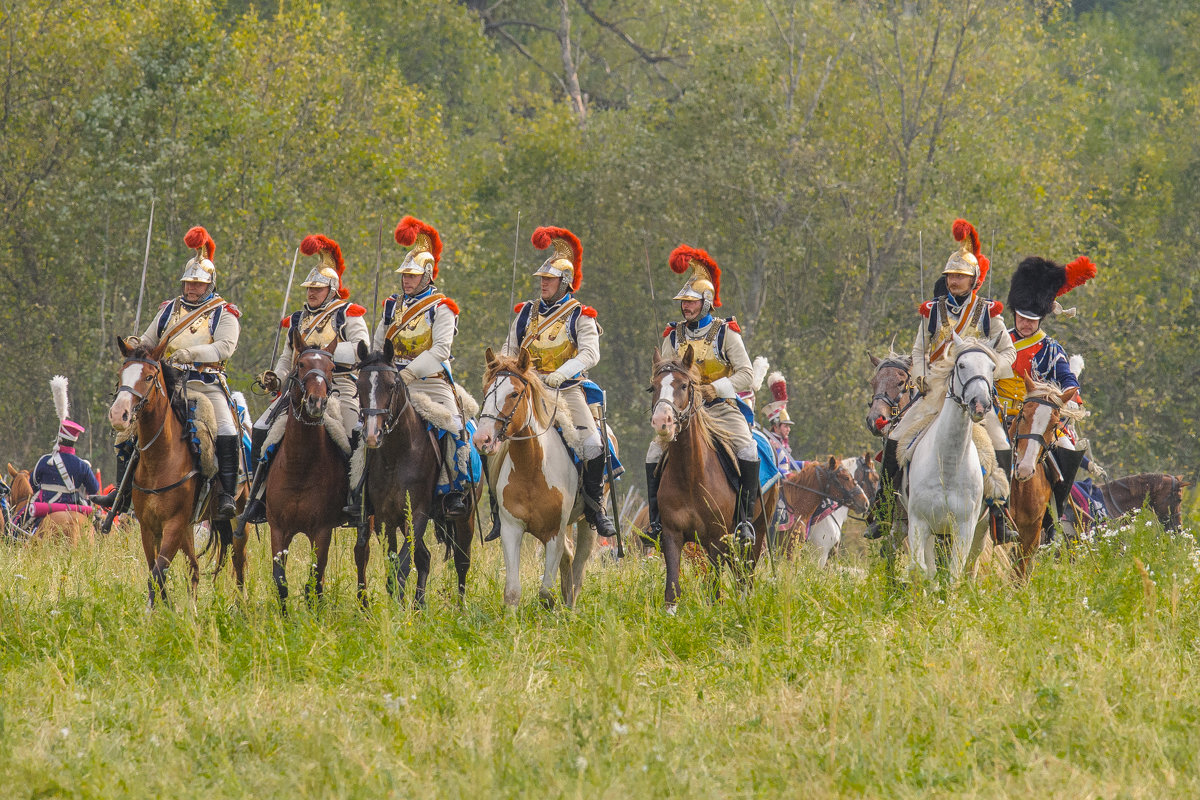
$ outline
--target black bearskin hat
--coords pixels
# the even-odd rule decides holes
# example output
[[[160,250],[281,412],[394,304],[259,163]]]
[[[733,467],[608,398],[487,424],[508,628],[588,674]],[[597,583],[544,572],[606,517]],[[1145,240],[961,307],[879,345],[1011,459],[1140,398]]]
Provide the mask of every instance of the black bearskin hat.
[[[1008,306],[1014,312],[1030,318],[1043,318],[1055,311],[1056,298],[1081,285],[1096,275],[1096,267],[1088,258],[1081,257],[1064,266],[1040,257],[1032,256],[1024,259],[1018,266],[1012,277],[1008,297]]]

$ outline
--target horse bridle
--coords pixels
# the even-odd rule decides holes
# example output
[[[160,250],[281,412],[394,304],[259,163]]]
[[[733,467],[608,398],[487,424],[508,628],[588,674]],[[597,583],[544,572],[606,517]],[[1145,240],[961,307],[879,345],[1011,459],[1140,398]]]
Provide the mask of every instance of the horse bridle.
[[[521,405],[521,401],[531,392],[531,378],[508,369],[501,369],[493,375],[484,398],[483,405],[485,409],[489,398],[493,398],[499,390],[498,378],[507,377],[519,382],[522,388],[513,402],[512,409],[507,416],[480,413],[479,419],[491,419],[498,423],[499,427],[496,437],[496,444],[506,441],[522,441],[538,438],[553,427],[557,413],[557,405],[560,388],[555,388],[554,412],[542,431],[524,436],[515,436],[508,434],[508,429]],[[532,406],[533,398],[529,401],[531,417],[535,417]]]
[[[822,491],[792,482],[788,482],[793,488],[805,491],[830,500],[849,509],[852,505],[853,499],[851,493],[844,488],[840,483],[833,480],[836,470],[832,470],[821,464],[814,465],[823,480]],[[781,498],[789,513],[794,515],[795,510],[786,499],[786,494],[781,493]],[[829,493],[830,487],[836,485],[841,494],[840,498],[836,497]]]
[[[311,422],[296,406],[295,399],[291,391],[291,386],[298,386],[301,390],[301,401],[307,393],[307,384],[310,378],[315,378],[328,387],[330,383],[319,366],[309,366],[301,376],[298,370],[292,372],[288,377],[289,410],[295,419],[305,425],[314,426],[324,424],[320,418]],[[312,347],[302,351],[296,361],[297,366],[300,360],[309,355],[319,355],[330,360],[330,365],[334,364],[332,354],[321,348]]]
[[[961,392],[957,396],[954,392],[954,386],[957,376],[957,368],[959,360],[964,356],[973,353],[981,353],[993,359],[992,354],[985,348],[975,346],[964,349],[956,354],[954,366],[951,370],[951,374],[947,392],[947,398],[952,400],[963,409],[967,411],[967,403],[963,396],[971,384],[976,381],[983,381],[988,384],[988,396],[994,401],[996,394],[995,386],[990,376],[979,374],[971,376],[961,386]]]
[[[678,428],[677,434],[685,428],[696,412],[698,407],[696,403],[695,381],[680,368],[669,362],[660,366],[654,371],[653,379],[668,373],[679,374],[687,379],[687,405],[681,409],[673,401],[658,397],[652,404],[650,410],[651,417],[660,405],[665,404],[671,409],[674,421]],[[648,390],[653,392],[653,386]]]
[[[407,387],[403,381],[398,380],[400,391],[396,392],[396,385],[393,383],[391,398],[386,408],[362,408],[359,413],[361,419],[377,416],[384,417],[380,430],[380,435],[386,435],[393,430],[403,410],[407,405],[408,397]],[[363,373],[389,373],[399,375],[399,369],[392,364],[373,364],[359,368],[360,377]],[[402,398],[404,402],[397,407],[397,400]]]
[[[1047,439],[1047,435],[1053,435],[1055,428],[1054,420],[1052,415],[1051,422],[1041,434],[1030,433],[1026,434],[1009,434],[1013,445],[1014,453],[1014,463],[1018,443],[1023,440],[1036,441],[1039,447],[1039,451],[1036,463],[1041,464],[1048,455],[1051,442]],[[1049,407],[1054,412],[1060,411],[1060,406],[1048,399],[1041,397],[1026,397],[1022,404],[1021,410],[1014,419],[1010,427],[1010,431],[1016,429],[1024,416],[1025,405],[1032,403]]]
[[[878,480],[878,475],[870,467],[870,463],[864,456],[860,461],[852,476],[856,483],[866,496],[866,492],[864,488],[864,483],[869,483],[869,476],[875,473]],[[862,480],[858,475],[862,471]],[[879,490],[876,486],[876,492]]]
[[[887,404],[889,411],[889,424],[894,423],[916,400],[918,395],[913,392],[914,387],[911,381],[911,370],[907,363],[896,359],[884,359],[876,368],[876,376],[883,368],[894,368],[902,371],[905,375],[905,382],[900,391],[894,398],[883,392],[877,392],[867,401],[868,409],[877,401],[882,400]],[[910,398],[902,408],[900,404],[901,398],[906,392]]]
[[[131,408],[129,425],[136,425],[139,412],[140,412],[157,391],[162,383],[162,363],[151,359],[137,358],[127,358],[123,364],[138,363],[158,368],[150,378],[151,387],[144,395],[132,386],[125,384],[118,385],[117,396],[123,391],[127,391],[140,400]],[[155,435],[143,445],[139,443],[135,445],[139,453],[146,452],[158,439],[165,429],[167,419],[164,414],[163,421]],[[165,383],[161,389],[165,393]]]

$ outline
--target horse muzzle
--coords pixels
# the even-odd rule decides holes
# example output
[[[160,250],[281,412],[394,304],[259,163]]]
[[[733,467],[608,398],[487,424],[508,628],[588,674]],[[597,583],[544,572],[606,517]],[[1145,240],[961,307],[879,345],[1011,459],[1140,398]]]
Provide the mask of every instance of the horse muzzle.
[[[133,417],[131,404],[126,396],[117,400],[110,408],[108,416],[110,424],[114,430],[121,432],[125,431],[133,421]]]
[[[498,446],[499,440],[492,433],[485,431],[481,426],[473,436],[473,443],[477,450],[486,455],[493,455]]]

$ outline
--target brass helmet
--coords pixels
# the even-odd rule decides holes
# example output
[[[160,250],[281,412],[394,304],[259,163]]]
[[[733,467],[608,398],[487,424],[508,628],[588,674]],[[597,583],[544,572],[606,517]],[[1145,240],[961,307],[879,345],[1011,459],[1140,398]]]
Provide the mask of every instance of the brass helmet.
[[[959,248],[950,255],[942,274],[964,274],[976,278],[973,289],[977,290],[982,285],[989,266],[988,259],[982,255],[979,236],[975,227],[968,221],[960,218],[955,220],[952,227],[952,233],[956,241],[961,243]]]
[[[417,292],[422,291],[437,278],[439,262],[443,247],[438,231],[432,226],[411,216],[405,216],[396,227],[394,237],[399,245],[411,248],[406,254],[400,267],[396,269],[396,273],[424,275]]]
[[[214,284],[215,266],[212,260],[215,250],[215,242],[205,229],[200,226],[194,226],[185,234],[184,241],[186,246],[196,251],[194,256],[185,264],[184,271],[180,279],[181,282],[196,282],[208,284]]]
[[[582,280],[582,245],[578,237],[565,228],[544,226],[536,228],[530,240],[539,249],[554,248],[553,254],[547,258],[533,275],[539,277],[555,277],[560,279],[560,295],[568,291],[578,291]]]
[[[312,234],[303,239],[299,250],[306,255],[319,255],[318,263],[313,266],[305,280],[301,285],[303,288],[327,287],[331,289],[330,297],[335,294],[342,299],[349,298],[349,290],[342,283],[341,279],[346,267],[338,243],[324,235]]]
[[[721,307],[719,295],[720,279],[720,268],[712,257],[704,250],[681,244],[673,250],[669,257],[669,265],[675,273],[682,274],[691,268],[692,273],[687,282],[673,299],[680,300],[701,300],[703,304],[702,316],[707,315],[713,307]]]

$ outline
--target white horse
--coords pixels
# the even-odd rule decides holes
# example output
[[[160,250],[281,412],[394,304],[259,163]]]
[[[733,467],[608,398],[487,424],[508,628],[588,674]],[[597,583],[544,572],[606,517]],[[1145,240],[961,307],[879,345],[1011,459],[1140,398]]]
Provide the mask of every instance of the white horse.
[[[962,576],[972,552],[977,551],[976,532],[983,506],[984,484],[980,455],[974,440],[973,427],[991,410],[996,356],[984,342],[954,334],[952,347],[930,376],[930,394],[945,388],[946,399],[933,422],[916,444],[908,468],[907,506],[909,522],[908,539],[913,571],[922,570],[929,579],[936,575],[935,534],[952,535],[950,570],[953,581]]]
[[[806,546],[814,549],[818,566],[824,568],[839,546],[843,537],[843,529],[850,510],[847,506],[838,503],[830,513],[819,520],[809,528]],[[868,470],[870,465],[865,463],[864,457],[843,458],[841,464],[851,474],[868,499],[872,499],[878,488],[878,479],[873,470]],[[864,479],[861,475],[875,475],[874,486]]]
[[[597,535],[582,517],[582,500],[578,473],[567,446],[554,427],[555,418],[568,419],[565,408],[561,416],[555,398],[530,369],[530,355],[524,348],[517,358],[496,357],[490,348],[486,352],[485,394],[474,443],[488,458],[489,483],[497,497],[506,579],[504,597],[506,605],[516,607],[520,598],[519,562],[523,533],[528,532],[545,545],[545,569],[539,595],[548,608],[554,605],[553,585],[556,570],[560,574],[562,601],[572,608],[580,590],[586,565]],[[575,541],[569,539],[567,528],[576,521]]]

